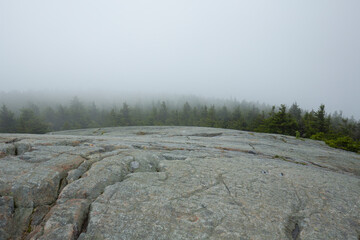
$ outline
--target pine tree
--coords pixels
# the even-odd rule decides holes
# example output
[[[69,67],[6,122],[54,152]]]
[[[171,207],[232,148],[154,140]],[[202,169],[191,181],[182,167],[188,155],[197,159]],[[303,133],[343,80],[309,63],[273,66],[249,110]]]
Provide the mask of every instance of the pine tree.
[[[14,117],[14,114],[4,105],[3,105],[0,111],[0,132],[5,133],[12,133],[16,132],[16,121]]]
[[[90,119],[84,106],[82,102],[76,97],[74,97],[70,104],[69,113],[70,113],[69,118],[70,121],[73,129],[87,128],[90,122]]]
[[[161,125],[165,125],[167,123],[168,115],[168,110],[165,102],[163,101],[160,106],[159,112],[158,115],[159,122]]]
[[[208,113],[208,109],[206,105],[202,106],[200,109],[199,119],[198,123],[199,121],[199,126],[205,127],[206,125],[207,127],[207,119]]]
[[[297,102],[293,103],[291,107],[289,109],[289,113],[295,120],[296,118],[297,123],[300,123],[301,119],[301,115],[302,111],[301,110],[297,103],[295,103]]]
[[[215,106],[213,105],[209,108],[206,120],[206,126],[209,127],[214,127],[216,122],[216,113]]]
[[[225,128],[227,128],[229,124],[230,116],[229,112],[226,106],[224,106],[218,111],[217,112],[217,117],[218,121],[217,122],[216,127]]]
[[[302,120],[304,124],[304,137],[310,138],[310,137],[318,132],[317,129],[317,121],[314,110],[310,112],[305,112],[304,117],[303,115],[303,120]]]
[[[317,131],[320,132],[327,133],[328,131],[328,125],[326,121],[325,105],[321,104],[318,110],[315,115],[316,117],[316,123]]]
[[[295,136],[296,131],[298,130],[298,126],[295,119],[288,113],[286,111],[286,106],[282,104],[280,107],[278,112],[274,114],[270,114],[269,118],[263,120],[262,124],[259,125],[256,129],[256,131],[274,133],[282,134],[291,135]]]
[[[120,125],[123,126],[128,126],[132,125],[131,117],[130,115],[130,111],[129,107],[125,101],[123,104],[122,110],[121,108],[120,113]]]
[[[40,134],[48,132],[49,129],[47,124],[38,116],[35,113],[32,109],[27,109],[25,108],[21,110],[21,113],[19,119],[19,123],[18,132],[25,133],[33,133]]]
[[[184,126],[187,126],[192,125],[190,117],[191,113],[191,107],[188,102],[186,102],[183,107],[181,114],[181,119],[180,124]]]
[[[46,123],[49,127],[50,131],[59,130],[61,129],[56,129],[55,126],[56,120],[56,116],[55,112],[51,107],[47,107],[42,113],[42,117]]]

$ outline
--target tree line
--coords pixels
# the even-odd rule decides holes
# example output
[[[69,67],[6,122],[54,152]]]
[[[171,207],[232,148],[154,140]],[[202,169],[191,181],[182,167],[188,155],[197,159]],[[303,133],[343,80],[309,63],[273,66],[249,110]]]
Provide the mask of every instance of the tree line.
[[[325,112],[325,106],[321,104],[316,111],[303,111],[295,102],[289,109],[285,104],[277,108],[275,106],[268,110],[253,104],[244,105],[238,104],[220,106],[201,104],[190,105],[187,101],[181,106],[170,106],[164,101],[153,103],[151,107],[138,105],[130,106],[125,102],[119,107],[105,108],[99,109],[95,103],[85,104],[76,97],[67,105],[58,105],[54,107],[49,106],[41,109],[34,104],[24,107],[16,114],[4,104],[0,110],[0,133],[35,133],[40,134],[52,131],[69,130],[73,129],[107,127],[126,126],[144,126],[148,125],[159,126],[165,125],[170,126],[196,126],[222,128],[290,135],[299,138],[308,138],[325,141],[330,146],[360,153],[360,121],[343,117],[341,113],[329,114]]]

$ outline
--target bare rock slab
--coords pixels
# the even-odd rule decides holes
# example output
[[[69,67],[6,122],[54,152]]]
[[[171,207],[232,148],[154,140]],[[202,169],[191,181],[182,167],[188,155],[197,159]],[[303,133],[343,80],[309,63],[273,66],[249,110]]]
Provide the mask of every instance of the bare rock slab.
[[[360,239],[360,155],[328,147],[324,143],[311,140],[300,140],[292,137],[272,134],[253,133],[231,130],[193,127],[126,127],[122,128],[91,129],[67,131],[41,135],[0,134],[0,239],[198,239]]]

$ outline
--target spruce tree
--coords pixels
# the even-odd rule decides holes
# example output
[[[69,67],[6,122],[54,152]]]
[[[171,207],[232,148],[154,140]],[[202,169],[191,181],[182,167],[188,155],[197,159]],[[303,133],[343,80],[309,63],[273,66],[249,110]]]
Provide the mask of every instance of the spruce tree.
[[[5,133],[12,133],[16,132],[16,121],[14,117],[14,114],[4,105],[3,105],[0,111],[0,132]]]
[[[31,133],[42,134],[48,132],[49,129],[47,124],[37,115],[35,113],[32,109],[27,109],[25,108],[21,110],[21,115],[20,113],[19,121],[18,132],[25,133]]]

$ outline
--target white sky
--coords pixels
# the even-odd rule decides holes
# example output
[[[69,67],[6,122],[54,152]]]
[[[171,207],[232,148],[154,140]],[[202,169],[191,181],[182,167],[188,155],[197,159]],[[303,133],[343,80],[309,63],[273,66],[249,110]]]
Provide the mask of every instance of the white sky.
[[[199,96],[243,99],[271,104],[291,104],[296,101],[304,109],[316,109],[323,102],[328,111],[343,110],[345,115],[360,118],[360,0],[196,0],[126,0],[108,0],[104,1],[86,0],[64,0],[60,1],[38,0],[0,0],[0,91],[22,90],[88,90],[142,92],[157,93],[194,94]]]

